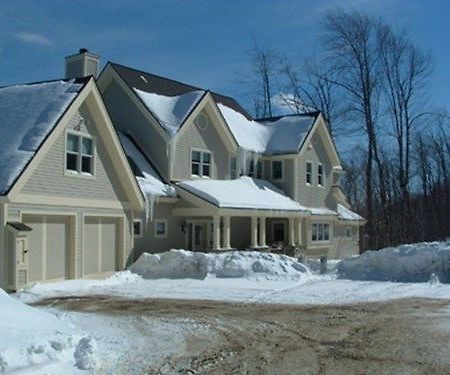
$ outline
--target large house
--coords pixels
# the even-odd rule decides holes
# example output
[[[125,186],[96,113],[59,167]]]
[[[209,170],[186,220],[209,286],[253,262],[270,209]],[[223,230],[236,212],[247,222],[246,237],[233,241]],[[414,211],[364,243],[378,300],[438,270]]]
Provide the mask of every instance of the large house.
[[[306,255],[339,258],[358,253],[359,228],[365,221],[351,210],[339,184],[343,169],[323,115],[316,112],[254,120],[234,99],[203,89],[109,62],[96,81],[99,57],[83,49],[66,59],[66,78],[61,80],[0,88],[0,125],[2,150],[0,154],[0,286],[7,289],[16,289],[30,282],[91,276],[120,269],[144,252],[157,252],[178,248],[200,251],[277,247]]]

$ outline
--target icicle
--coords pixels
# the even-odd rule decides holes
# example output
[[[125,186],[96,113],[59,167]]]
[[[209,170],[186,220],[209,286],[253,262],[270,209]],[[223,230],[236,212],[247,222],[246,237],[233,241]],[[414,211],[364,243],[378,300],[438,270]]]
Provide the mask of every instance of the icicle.
[[[154,205],[156,200],[156,196],[153,194],[149,192],[148,192],[144,194],[145,204],[145,220],[147,225],[151,222],[153,221],[154,215]]]

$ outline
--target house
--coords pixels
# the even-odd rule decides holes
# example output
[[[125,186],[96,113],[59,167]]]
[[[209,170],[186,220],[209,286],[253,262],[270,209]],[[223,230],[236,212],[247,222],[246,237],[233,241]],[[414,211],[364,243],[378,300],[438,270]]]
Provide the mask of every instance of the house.
[[[183,248],[196,251],[277,247],[289,248],[308,256],[326,256],[332,260],[359,253],[359,227],[364,224],[364,219],[352,211],[340,186],[340,180],[344,170],[322,113],[315,112],[254,120],[234,99],[214,92],[114,63],[108,62],[97,81],[99,89],[146,200],[146,212],[134,221],[136,257],[143,252],[157,252],[175,248]]]
[[[123,269],[133,249],[133,219],[136,214],[140,215],[144,208],[144,199],[107,112],[93,76],[4,87],[0,88],[0,270],[0,288],[15,290],[30,282],[86,277]]]

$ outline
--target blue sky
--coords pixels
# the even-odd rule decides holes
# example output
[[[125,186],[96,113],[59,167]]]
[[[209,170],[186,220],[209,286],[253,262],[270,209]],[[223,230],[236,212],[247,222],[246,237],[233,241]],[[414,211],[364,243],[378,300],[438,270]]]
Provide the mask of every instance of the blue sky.
[[[409,31],[414,41],[420,46],[432,52],[434,59],[434,70],[430,85],[431,102],[438,106],[447,106],[450,95],[450,0],[405,0],[399,1],[373,0],[243,1],[192,0],[104,1],[52,1],[48,0],[30,1],[13,0],[0,2],[0,85],[4,85],[58,78],[64,75],[63,56],[74,54],[81,46],[101,55],[103,64],[109,60],[186,82],[236,97],[246,105],[245,88],[238,83],[249,69],[248,51],[252,48],[252,34],[264,45],[269,45],[279,52],[298,59],[314,54],[320,32],[319,24],[324,11],[340,6],[346,9],[357,8],[382,16],[386,21]]]

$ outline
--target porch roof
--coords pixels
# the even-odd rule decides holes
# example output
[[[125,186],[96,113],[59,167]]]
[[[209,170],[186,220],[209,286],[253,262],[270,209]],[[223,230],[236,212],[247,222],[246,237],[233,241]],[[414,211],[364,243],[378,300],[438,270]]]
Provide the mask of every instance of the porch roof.
[[[337,212],[339,217],[339,219],[351,221],[365,221],[365,219],[356,213],[347,208],[341,204],[338,204],[337,208]]]
[[[268,181],[243,176],[233,180],[219,180],[207,179],[183,181],[176,183],[179,187],[219,208],[230,208],[266,210],[289,211],[308,212],[308,210],[297,202],[288,197],[280,190]]]

